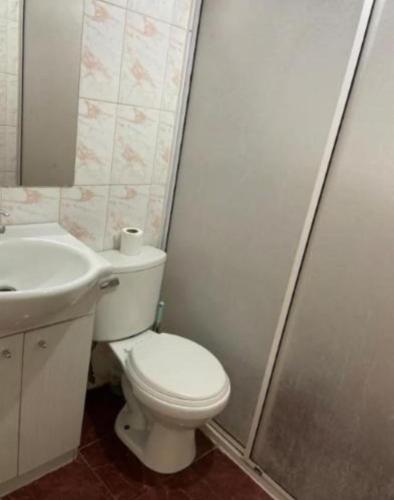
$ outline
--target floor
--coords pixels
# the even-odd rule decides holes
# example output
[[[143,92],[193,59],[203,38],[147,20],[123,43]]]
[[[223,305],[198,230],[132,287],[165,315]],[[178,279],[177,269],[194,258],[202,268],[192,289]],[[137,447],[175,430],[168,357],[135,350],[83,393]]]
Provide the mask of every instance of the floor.
[[[186,470],[174,475],[163,475],[155,473],[144,467],[118,439],[113,433],[113,422],[123,403],[122,399],[107,388],[89,391],[87,399],[80,452],[76,461],[7,496],[2,500],[217,500],[271,500],[270,496],[264,492],[240,469],[214,446],[202,433],[198,433],[197,446],[198,450],[196,461]]]

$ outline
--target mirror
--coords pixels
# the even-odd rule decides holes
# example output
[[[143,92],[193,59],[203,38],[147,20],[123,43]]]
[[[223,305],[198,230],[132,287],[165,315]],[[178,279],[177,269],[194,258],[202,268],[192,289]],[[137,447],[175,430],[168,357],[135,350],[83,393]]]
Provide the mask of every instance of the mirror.
[[[77,131],[78,103],[83,17],[83,0],[56,1],[52,0],[0,0],[0,28],[1,32],[0,63],[0,110],[1,122],[0,143],[0,185],[47,186],[73,186]]]

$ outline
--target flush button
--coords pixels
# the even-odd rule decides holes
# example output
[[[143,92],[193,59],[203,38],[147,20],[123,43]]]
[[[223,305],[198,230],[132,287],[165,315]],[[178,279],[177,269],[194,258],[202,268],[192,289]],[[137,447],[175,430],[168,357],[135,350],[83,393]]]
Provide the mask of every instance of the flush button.
[[[48,346],[45,340],[41,340],[38,342],[38,346],[42,349],[46,349]]]
[[[6,359],[10,359],[12,356],[11,351],[7,349],[3,351],[2,352],[2,357]]]

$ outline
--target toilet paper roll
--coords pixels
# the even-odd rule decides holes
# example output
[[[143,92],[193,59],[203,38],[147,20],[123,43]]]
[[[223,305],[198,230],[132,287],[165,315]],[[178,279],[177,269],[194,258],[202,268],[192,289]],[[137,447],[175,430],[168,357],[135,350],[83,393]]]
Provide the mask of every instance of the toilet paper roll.
[[[121,230],[120,247],[120,253],[131,256],[139,254],[143,245],[143,237],[144,233],[141,229],[133,227],[126,227]]]

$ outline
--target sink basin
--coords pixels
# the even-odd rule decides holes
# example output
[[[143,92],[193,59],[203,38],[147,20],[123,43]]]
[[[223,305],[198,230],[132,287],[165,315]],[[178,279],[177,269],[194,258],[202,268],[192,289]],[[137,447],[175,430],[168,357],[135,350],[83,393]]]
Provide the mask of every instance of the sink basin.
[[[0,236],[0,336],[17,331],[24,331],[67,319],[67,312],[76,308],[83,303],[83,311],[78,311],[78,315],[89,312],[97,296],[99,281],[111,274],[111,269],[107,262],[94,252],[69,234],[57,224],[40,224],[25,226],[8,226],[5,234]]]
[[[13,297],[4,297],[0,296],[0,300],[20,300],[24,298],[31,298],[37,295],[46,294],[57,294],[65,292],[65,288],[73,289],[82,285],[81,281],[89,282],[92,270],[85,255],[71,247],[60,243],[32,238],[21,238],[0,242],[0,294],[3,289],[9,287],[17,292]]]

